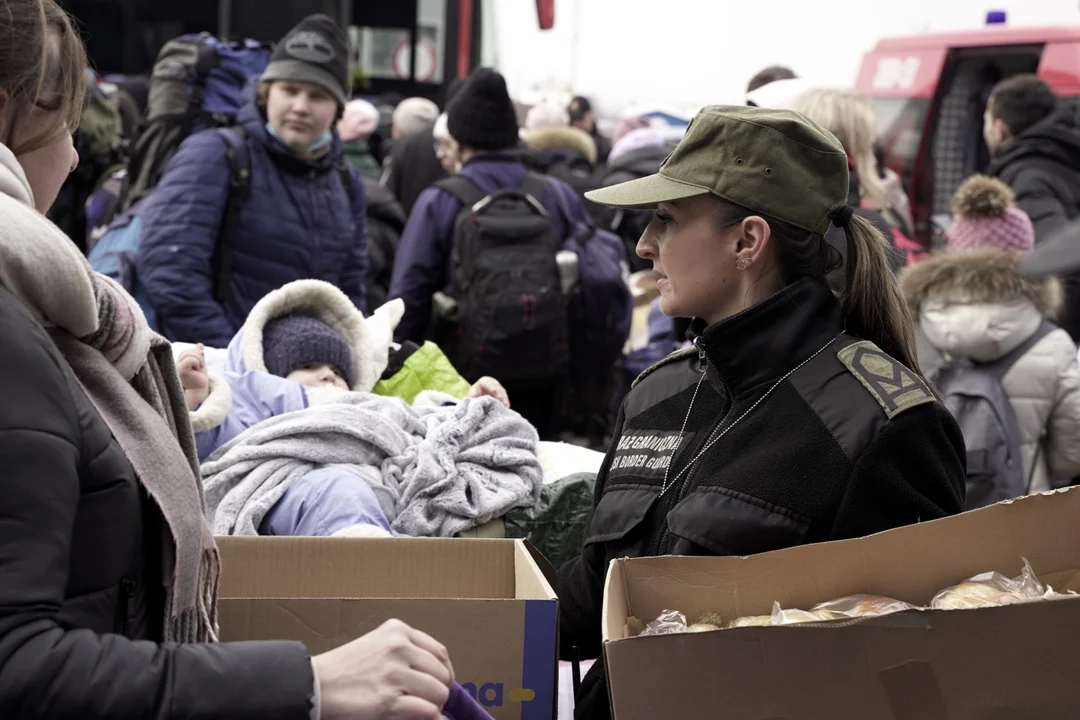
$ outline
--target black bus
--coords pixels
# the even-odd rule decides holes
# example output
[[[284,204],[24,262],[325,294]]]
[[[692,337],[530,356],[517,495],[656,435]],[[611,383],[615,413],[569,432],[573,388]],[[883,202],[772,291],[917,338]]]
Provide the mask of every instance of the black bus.
[[[319,11],[334,17],[348,29],[353,48],[354,91],[368,95],[396,92],[404,96],[418,95],[436,98],[444,84],[454,78],[465,77],[480,61],[484,6],[492,0],[184,0],[175,3],[158,0],[59,0],[81,25],[93,66],[101,74],[147,74],[165,41],[182,34],[208,31],[222,37],[249,37],[268,42],[279,40],[299,19]],[[554,20],[554,0],[536,0],[540,27],[550,28]]]

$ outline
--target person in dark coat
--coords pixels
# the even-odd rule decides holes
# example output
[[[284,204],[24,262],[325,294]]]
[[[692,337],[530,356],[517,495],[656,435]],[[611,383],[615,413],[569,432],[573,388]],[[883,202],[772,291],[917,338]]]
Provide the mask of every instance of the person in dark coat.
[[[612,147],[612,142],[599,131],[595,118],[595,113],[589,100],[581,95],[572,99],[568,107],[568,111],[571,126],[583,130],[593,138],[597,149],[597,164],[606,164]]]
[[[1016,75],[996,85],[988,101],[984,119],[984,137],[993,157],[987,174],[1004,181],[1014,191],[1017,205],[1029,215],[1035,228],[1037,246],[1061,233],[1070,222],[1080,218],[1080,127],[1071,108],[1060,107],[1056,94],[1046,83],[1033,75]],[[1064,276],[1066,303],[1059,323],[1076,341],[1080,341],[1080,273],[1072,272]]]
[[[421,194],[433,184],[447,176],[435,152],[434,124],[394,142],[388,161],[388,165],[381,180],[381,184],[392,192],[407,213],[411,212]]]
[[[961,512],[965,493],[965,449],[959,426],[924,381],[917,362],[912,319],[888,264],[883,236],[848,204],[848,155],[834,136],[797,112],[715,105],[702,110],[662,170],[656,175],[590,193],[594,202],[656,212],[637,249],[660,275],[661,309],[666,315],[692,317],[693,346],[669,357],[640,376],[621,407],[611,445],[596,481],[596,502],[579,556],[559,570],[561,645],[564,656],[596,657],[601,652],[601,610],[605,573],[612,558],[664,555],[749,555],[803,544],[857,537]],[[577,694],[576,718],[610,718],[603,661],[592,668]],[[845,229],[848,246],[848,291],[838,300],[825,279],[840,259],[822,235],[834,225]]]
[[[0,717],[10,720],[63,717],[96,720],[124,718],[278,720],[438,717],[454,676],[443,646],[396,620],[332,652],[314,657],[297,642],[217,643],[215,595],[221,564],[203,512],[194,445],[170,347],[151,333],[134,302],[118,285],[93,273],[75,246],[44,215],[76,161],[70,130],[78,121],[86,56],[79,34],[54,0],[9,0],[0,30],[0,88],[7,99],[0,116],[0,174],[0,391],[0,589]]]
[[[146,207],[137,270],[140,284],[157,313],[158,325],[170,339],[226,347],[258,300],[271,291],[297,279],[320,279],[336,285],[364,311],[367,258],[364,184],[342,159],[342,142],[333,128],[344,107],[347,79],[348,41],[343,31],[327,16],[314,16],[301,22],[277,47],[269,65],[237,119],[246,134],[251,169],[250,194],[242,208],[232,242],[232,261],[228,295],[220,304],[214,297],[215,259],[228,192],[230,175],[226,138],[215,132],[196,133],[182,143]]]
[[[628,132],[616,142],[609,157],[607,169],[601,183],[604,188],[655,174],[673,148],[673,144],[669,145],[661,132],[651,127],[645,126]],[[627,258],[631,272],[637,272],[651,268],[651,262],[638,256],[636,252],[637,243],[652,219],[652,212],[628,210],[618,208],[605,208],[602,224],[620,237],[627,248]]]
[[[489,193],[501,188],[518,188],[526,177],[527,169],[518,150],[519,132],[515,111],[502,76],[493,70],[482,68],[476,71],[448,107],[448,131],[457,143],[454,153],[463,164],[458,175],[469,180],[481,191]],[[395,332],[395,340],[422,343],[429,329],[434,295],[448,287],[456,218],[462,207],[461,202],[443,188],[432,187],[423,192],[410,214],[395,260],[389,299],[402,298],[407,308]],[[566,238],[575,221],[589,221],[581,197],[565,183],[549,177],[541,201],[554,223],[557,237]],[[542,436],[549,433],[556,410],[556,401],[551,392],[529,392],[507,385],[513,407],[540,429]]]
[[[405,212],[390,192],[373,181],[365,180],[368,205],[367,215],[368,235],[368,259],[367,298],[369,306],[373,311],[381,306],[387,301],[396,253],[407,219]]]

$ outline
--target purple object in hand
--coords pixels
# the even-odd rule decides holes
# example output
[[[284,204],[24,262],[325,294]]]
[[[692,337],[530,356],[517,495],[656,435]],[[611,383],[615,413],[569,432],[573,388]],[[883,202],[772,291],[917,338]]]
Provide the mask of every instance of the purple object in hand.
[[[443,710],[443,717],[447,720],[493,720],[492,716],[485,711],[457,682],[451,686],[449,698]]]

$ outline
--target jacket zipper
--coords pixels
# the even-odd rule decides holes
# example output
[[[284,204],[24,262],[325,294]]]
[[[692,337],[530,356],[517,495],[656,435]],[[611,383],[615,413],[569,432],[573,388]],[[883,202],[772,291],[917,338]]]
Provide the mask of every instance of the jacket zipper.
[[[135,618],[135,581],[129,578],[126,578],[121,581],[120,587],[122,608],[123,613],[121,631],[121,635],[126,636],[133,626]]]
[[[691,469],[685,469],[686,473],[665,496],[660,499],[658,510],[658,517],[662,525],[662,530],[650,551],[649,556],[660,556],[670,534],[666,516],[675,506],[685,498],[689,491],[691,477],[695,472]],[[723,424],[730,413],[733,404],[730,391],[722,376],[717,371],[717,376],[725,392],[725,399],[728,406],[724,413],[712,429],[694,449],[688,448],[684,454],[688,456],[688,461],[692,463],[697,454],[709,441]],[[699,336],[694,342],[699,354],[699,358],[703,364],[702,372],[707,375],[709,366],[703,337]]]

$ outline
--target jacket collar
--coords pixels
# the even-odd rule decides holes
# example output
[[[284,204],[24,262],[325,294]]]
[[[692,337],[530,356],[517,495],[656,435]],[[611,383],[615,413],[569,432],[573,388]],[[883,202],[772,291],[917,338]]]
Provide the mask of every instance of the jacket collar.
[[[462,169],[476,165],[483,165],[489,163],[510,163],[522,165],[526,159],[525,151],[518,149],[513,149],[509,150],[484,152],[473,157],[463,164]]]
[[[704,320],[695,319],[688,334],[705,353],[709,364],[726,390],[735,398],[750,394],[764,385],[774,383],[818,351],[845,329],[842,309],[824,279],[803,278],[773,296],[743,312],[706,328]]]

